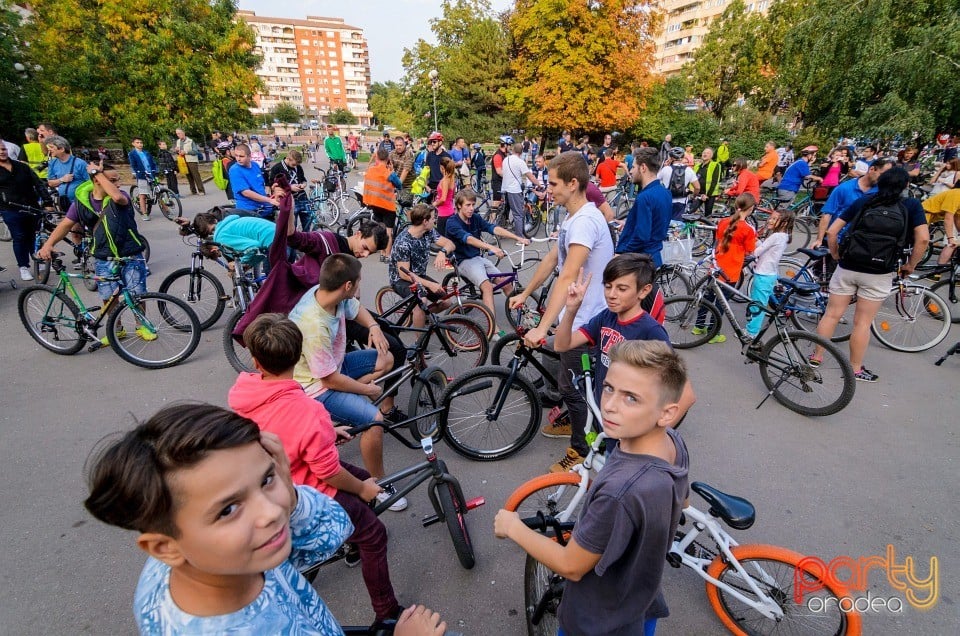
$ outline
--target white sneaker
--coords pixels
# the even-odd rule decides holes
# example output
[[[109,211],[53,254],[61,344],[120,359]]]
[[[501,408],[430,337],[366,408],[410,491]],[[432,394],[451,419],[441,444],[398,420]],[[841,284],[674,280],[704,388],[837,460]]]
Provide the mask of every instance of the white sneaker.
[[[401,497],[393,504],[388,509],[391,511],[397,512],[405,510],[408,506],[407,498]],[[375,497],[379,503],[385,501],[395,493],[394,489],[391,487],[385,489]]]
[[[150,216],[148,215],[142,215],[141,218],[142,221],[150,221]]]
[[[20,267],[20,277],[22,281],[31,281],[35,279],[28,267]]]

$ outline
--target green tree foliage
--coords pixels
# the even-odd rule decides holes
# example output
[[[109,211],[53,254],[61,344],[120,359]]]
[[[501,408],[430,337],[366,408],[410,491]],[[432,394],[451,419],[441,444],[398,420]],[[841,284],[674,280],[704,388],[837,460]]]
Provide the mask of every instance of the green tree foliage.
[[[374,83],[369,92],[368,104],[370,109],[380,126],[388,125],[405,132],[413,129],[413,117],[406,109],[404,101],[404,87],[397,82],[389,81],[384,83]]]
[[[31,3],[37,15],[31,26],[36,57],[43,60],[41,117],[50,120],[75,141],[109,130],[126,144],[134,134],[150,140],[171,136],[175,127],[184,127],[196,137],[215,129],[243,128],[253,121],[248,109],[260,84],[255,74],[260,58],[254,53],[255,35],[243,21],[234,22],[236,7],[235,0],[126,0],[117,3],[98,0],[35,0]]]
[[[271,112],[273,119],[282,123],[296,123],[300,122],[302,115],[299,109],[291,103],[287,101],[279,103]]]
[[[5,139],[20,144],[23,140],[23,131],[25,127],[36,124],[34,117],[37,101],[37,87],[33,79],[37,73],[36,62],[25,38],[28,32],[21,26],[20,16],[11,9],[12,3],[8,0],[1,0],[0,5],[0,131]]]
[[[353,125],[357,123],[358,119],[352,112],[344,108],[338,108],[331,113],[329,120],[331,123],[339,125]]]
[[[513,48],[511,67],[515,78],[503,92],[510,110],[521,117],[526,127],[556,131],[563,128],[576,128],[597,131],[627,128],[636,121],[651,79],[655,36],[663,18],[646,0],[607,0],[603,2],[586,2],[582,0],[517,0],[508,22]]]
[[[494,15],[488,0],[442,0],[442,17],[431,20],[431,29],[437,39],[437,45],[432,45],[421,39],[404,52],[403,62],[407,92],[404,102],[406,112],[412,113],[411,132],[421,135],[433,128],[433,91],[428,72],[438,70],[437,115],[439,126],[447,137],[463,136],[469,139],[491,139],[517,126],[515,118],[506,112],[502,91],[515,83],[510,74],[508,37],[500,20]]]

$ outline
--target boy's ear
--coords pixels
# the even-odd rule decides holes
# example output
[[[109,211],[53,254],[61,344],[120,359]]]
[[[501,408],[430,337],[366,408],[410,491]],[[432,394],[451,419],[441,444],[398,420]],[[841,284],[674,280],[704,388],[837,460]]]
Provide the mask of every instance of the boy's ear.
[[[653,284],[647,284],[640,289],[638,294],[641,299],[644,298],[650,294],[653,288]]]
[[[666,428],[672,426],[679,413],[679,403],[674,402],[667,404],[662,407],[660,416],[657,422],[658,427]]]
[[[170,536],[160,533],[142,533],[137,540],[138,547],[152,557],[172,567],[177,567],[183,564],[186,560],[180,549],[178,542]]]

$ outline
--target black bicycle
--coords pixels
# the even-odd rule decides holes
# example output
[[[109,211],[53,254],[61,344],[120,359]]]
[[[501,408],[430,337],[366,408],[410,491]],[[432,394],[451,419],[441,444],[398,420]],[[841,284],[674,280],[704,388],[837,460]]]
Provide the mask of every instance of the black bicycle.
[[[161,183],[157,175],[152,175],[148,181],[149,186],[146,191],[142,190],[136,185],[131,189],[130,198],[132,204],[138,213],[142,215],[149,215],[153,205],[157,205],[165,218],[172,221],[182,216],[182,205],[178,196],[171,190]],[[146,195],[146,210],[141,209],[139,195]]]
[[[231,296],[227,295],[219,278],[204,267],[204,259],[211,260],[229,271],[227,263],[221,259],[213,256],[212,249],[218,246],[215,242],[198,238],[194,240],[184,236],[184,243],[193,247],[190,266],[175,270],[162,281],[159,287],[159,292],[171,294],[187,302],[194,310],[200,320],[201,328],[205,330],[214,325],[221,317]]]

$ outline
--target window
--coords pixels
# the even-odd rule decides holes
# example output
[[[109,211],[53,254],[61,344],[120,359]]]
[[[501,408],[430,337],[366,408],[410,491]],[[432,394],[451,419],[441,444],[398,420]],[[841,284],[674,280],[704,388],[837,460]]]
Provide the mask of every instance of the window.
[[[309,46],[310,42],[308,39],[301,39],[300,43],[303,45]]]
[[[313,93],[315,92],[315,88],[313,87],[308,87],[307,90],[308,93]]]
[[[337,53],[335,50],[332,50],[328,51],[328,57],[332,57],[333,58],[337,57]]]

